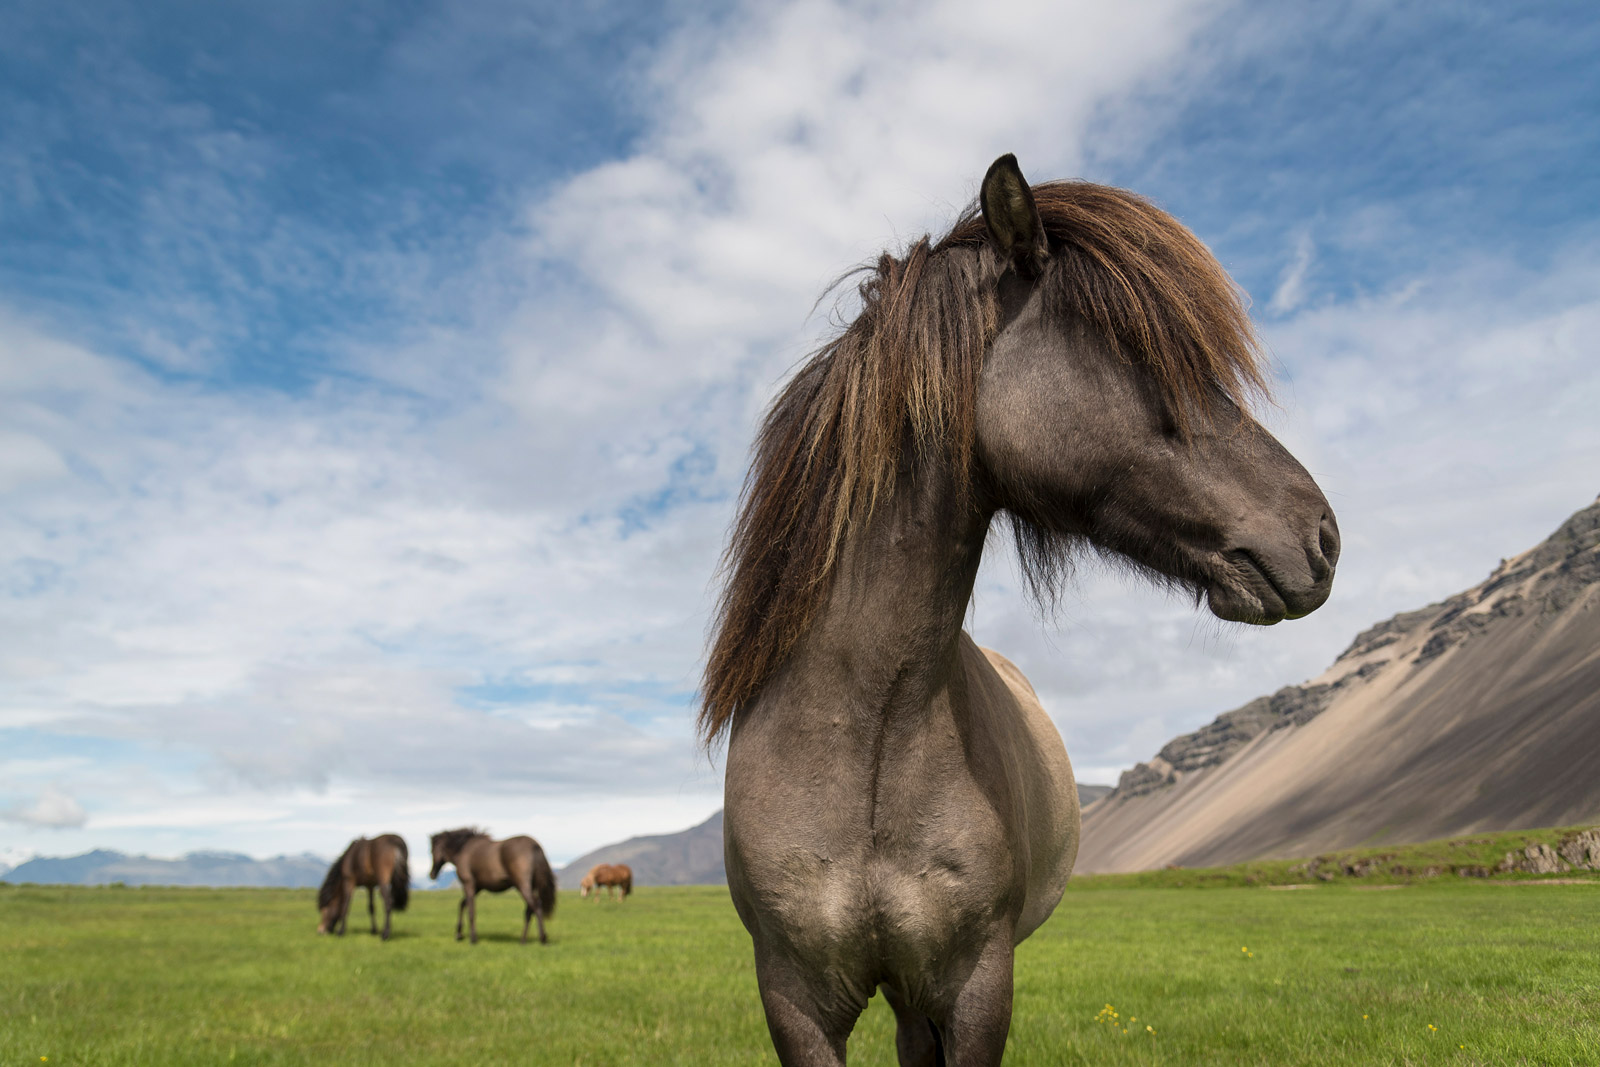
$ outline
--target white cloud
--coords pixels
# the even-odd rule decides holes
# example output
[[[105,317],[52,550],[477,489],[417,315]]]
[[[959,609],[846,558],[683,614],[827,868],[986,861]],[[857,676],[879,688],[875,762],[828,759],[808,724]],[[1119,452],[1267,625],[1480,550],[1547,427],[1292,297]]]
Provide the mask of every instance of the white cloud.
[[[82,827],[87,821],[87,815],[81,804],[73,797],[58,787],[49,784],[32,802],[19,802],[0,809],[0,820],[29,827],[55,830]]]
[[[5,670],[20,682],[0,721],[199,754],[213,787],[288,791],[407,780],[456,794],[658,794],[688,788],[714,803],[715,772],[695,756],[684,695],[696,685],[712,575],[755,415],[775,380],[812,339],[803,323],[826,281],[885,242],[946,222],[992,156],[1015,148],[1038,176],[1074,170],[1091,115],[1174,60],[1209,7],[1172,0],[1109,13],[1095,5],[1003,5],[976,21],[961,4],[863,10],[827,2],[750,9],[715,39],[686,35],[668,49],[640,86],[654,125],[636,154],[577,177],[528,210],[531,238],[512,260],[495,241],[483,273],[525,272],[531,296],[511,318],[448,334],[419,329],[416,344],[387,361],[354,343],[360,366],[443,401],[442,411],[333,381],[305,398],[218,392],[150,377],[12,322],[5,327],[0,378],[31,439],[66,458],[6,526],[14,570],[45,586],[0,623]],[[533,693],[491,713],[462,703],[460,689],[490,681]],[[218,209],[231,219],[254,209],[231,200]]]
[[[359,336],[344,342],[353,366],[395,388],[331,379],[303,396],[218,390],[152,376],[13,320],[0,320],[0,418],[23,445],[0,512],[0,670],[9,682],[0,728],[26,726],[171,757],[159,767],[19,770],[18,782],[37,792],[59,777],[119,848],[174,853],[198,846],[334,853],[352,833],[397,828],[412,838],[460,822],[538,835],[557,858],[622,835],[682,828],[716,807],[718,774],[694,752],[686,693],[696,685],[713,573],[756,416],[782,374],[826,326],[811,303],[840,270],[950,220],[994,155],[1014,149],[1034,179],[1074,175],[1088,155],[1087,136],[1131,94],[1156,94],[1191,63],[1185,43],[1221,7],[1208,3],[852,6],[810,1],[738,13],[717,36],[683,35],[639,79],[649,125],[634,154],[577,176],[525,210],[526,230],[490,241],[477,274],[486,290],[527,294],[511,314],[472,306],[451,331],[418,322],[400,351]],[[1593,306],[1536,278],[1457,277],[1363,304],[1305,309],[1310,236],[1284,274],[1272,345],[1297,372],[1281,427],[1341,510],[1347,547],[1336,598],[1313,619],[1267,631],[1228,630],[1155,593],[1087,574],[1057,627],[1039,625],[998,552],[982,577],[974,631],[1028,670],[1092,778],[1151,753],[1173,733],[1283,681],[1314,673],[1360,624],[1477,579],[1480,553],[1504,554],[1539,536],[1569,481],[1594,440],[1580,405],[1599,399],[1580,357]],[[1493,520],[1467,503],[1483,490],[1466,463],[1493,467]],[[1552,413],[1537,398],[1552,374],[1576,380]],[[476,702],[462,692],[487,685],[500,696]]]

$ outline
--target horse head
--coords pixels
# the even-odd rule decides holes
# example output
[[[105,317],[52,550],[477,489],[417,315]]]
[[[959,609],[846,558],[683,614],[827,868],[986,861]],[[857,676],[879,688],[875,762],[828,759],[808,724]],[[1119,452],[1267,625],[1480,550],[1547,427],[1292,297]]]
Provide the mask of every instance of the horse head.
[[[482,836],[482,830],[470,827],[456,829],[432,834],[430,840],[432,863],[430,871],[430,880],[436,880],[445,865],[454,861],[464,845],[474,837]]]
[[[1328,599],[1339,551],[1338,528],[1330,505],[1306,470],[1244,408],[1245,395],[1263,383],[1253,357],[1254,338],[1238,295],[1210,253],[1170,217],[1128,194],[1099,206],[1110,218],[1103,250],[1054,245],[1038,203],[1066,182],[1030,188],[1010,155],[994,162],[983,183],[979,202],[995,259],[998,327],[979,380],[974,441],[977,473],[998,506],[1013,514],[1024,561],[1049,569],[1052,558],[1084,539],[1206,599],[1211,613],[1227,621],[1268,624],[1309,614]],[[1092,285],[1106,257],[1123,258],[1123,286]]]

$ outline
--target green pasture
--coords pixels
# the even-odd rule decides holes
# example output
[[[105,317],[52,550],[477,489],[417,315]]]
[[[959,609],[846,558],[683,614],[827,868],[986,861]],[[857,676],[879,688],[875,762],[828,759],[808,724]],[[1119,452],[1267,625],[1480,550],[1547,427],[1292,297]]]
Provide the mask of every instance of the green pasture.
[[[0,887],[0,1064],[384,1064],[733,1064],[773,1062],[755,992],[748,941],[722,888],[643,888],[624,904],[586,902],[563,892],[547,946],[519,946],[520,901],[481,897],[477,947],[452,940],[456,893],[417,893],[388,945],[366,935],[361,914],[343,939],[316,936],[312,891]],[[1008,1064],[1598,1064],[1600,1051],[1600,885],[1552,885],[1441,878],[1380,892],[1332,882],[1298,890],[1122,888],[1099,878],[1075,884],[1049,924],[1021,947]],[[852,1064],[892,1064],[892,1016],[877,997],[851,1040]]]

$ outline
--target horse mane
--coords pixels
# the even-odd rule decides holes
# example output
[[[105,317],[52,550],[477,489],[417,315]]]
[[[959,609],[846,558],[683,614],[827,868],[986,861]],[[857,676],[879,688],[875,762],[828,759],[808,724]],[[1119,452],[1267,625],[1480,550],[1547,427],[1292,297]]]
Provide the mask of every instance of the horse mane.
[[[445,831],[432,835],[431,842],[443,840],[447,855],[452,855],[459,852],[464,845],[471,840],[478,837],[488,837],[487,833],[477,827],[464,827],[456,829]]]
[[[326,908],[333,902],[339,891],[343,876],[343,866],[346,859],[363,839],[358,838],[350,843],[345,850],[332,864],[318,892],[317,905],[319,909]]]
[[[822,606],[846,532],[891,493],[905,449],[943,451],[963,496],[970,491],[978,384],[985,356],[999,329],[996,282],[1005,268],[975,204],[936,242],[924,235],[900,258],[884,252],[859,287],[861,311],[809,359],[776,397],[761,426],[723,565],[724,583],[703,683],[698,728],[706,744],[713,744],[794,649]],[[1031,187],[1052,249],[1043,279],[1046,312],[1060,321],[1085,324],[1112,353],[1147,369],[1181,435],[1188,433],[1193,417],[1226,398],[1242,409],[1268,389],[1243,294],[1201,241],[1173,217],[1132,192],[1086,182],[1060,180]],[[1071,558],[1073,543],[1025,515],[1010,515],[1027,585],[1044,601]]]

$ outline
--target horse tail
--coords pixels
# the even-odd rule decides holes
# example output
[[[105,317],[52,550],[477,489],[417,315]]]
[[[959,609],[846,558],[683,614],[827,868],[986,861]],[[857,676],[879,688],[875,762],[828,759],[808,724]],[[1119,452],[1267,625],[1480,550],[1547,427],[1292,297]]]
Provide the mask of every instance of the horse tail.
[[[340,890],[343,877],[343,867],[345,860],[358,843],[360,838],[350,844],[332,864],[318,892],[317,905],[319,909],[328,907],[333,901]]]
[[[409,885],[410,881],[408,849],[403,839],[395,835],[388,835],[395,847],[397,855],[391,874],[390,884],[393,910],[402,911],[406,909],[409,897]]]
[[[552,917],[556,904],[556,878],[541,846],[536,841],[532,843],[532,874],[533,888],[545,917]]]

